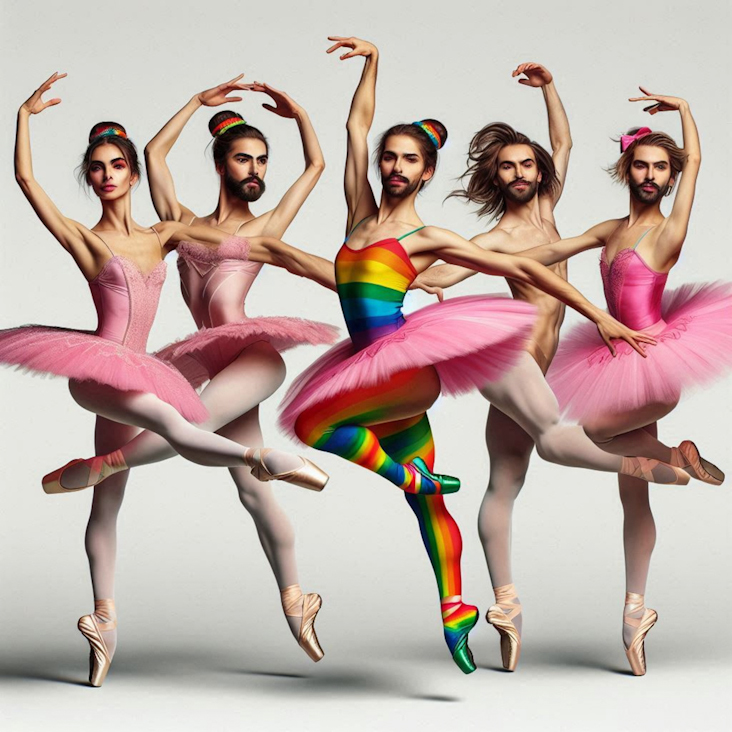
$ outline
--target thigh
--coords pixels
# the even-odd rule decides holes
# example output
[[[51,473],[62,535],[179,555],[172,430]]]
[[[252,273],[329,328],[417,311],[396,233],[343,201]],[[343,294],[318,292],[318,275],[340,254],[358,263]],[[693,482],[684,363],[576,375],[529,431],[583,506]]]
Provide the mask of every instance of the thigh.
[[[672,403],[652,403],[633,411],[603,415],[591,420],[587,420],[583,426],[587,434],[594,440],[601,442],[609,440],[617,436],[640,428],[645,429],[651,426],[653,430],[652,435],[656,436],[655,422],[670,413],[678,404],[678,400]]]
[[[384,451],[395,461],[401,463],[411,462],[415,457],[421,457],[430,468],[434,465],[435,453],[434,442],[427,414],[423,413],[406,419],[396,420],[373,426],[372,430],[377,437]]]
[[[423,414],[434,402],[439,394],[440,388],[439,378],[433,367],[398,372],[387,381],[371,387],[355,389],[320,402],[312,407],[303,411],[297,420],[296,431],[303,441],[312,445],[321,436],[343,425],[355,425],[367,427],[411,418]]]

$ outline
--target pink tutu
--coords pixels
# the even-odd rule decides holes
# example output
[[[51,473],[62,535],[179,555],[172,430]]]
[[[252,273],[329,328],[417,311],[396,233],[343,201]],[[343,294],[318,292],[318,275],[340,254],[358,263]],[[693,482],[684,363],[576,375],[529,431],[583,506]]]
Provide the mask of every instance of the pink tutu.
[[[156,352],[157,356],[178,368],[193,386],[197,387],[217,374],[232,362],[247,346],[259,341],[267,341],[279,352],[304,344],[317,345],[334,343],[339,331],[333,326],[318,322],[292,317],[258,317],[208,328],[204,328],[180,341],[175,342]]]
[[[159,359],[89,332],[45,326],[31,325],[0,331],[0,362],[39,374],[61,376],[80,381],[92,381],[110,386],[118,390],[151,393],[174,407],[189,421],[201,422],[208,418],[207,410],[192,387],[180,373]]]
[[[406,323],[397,330],[380,338],[358,352],[350,339],[342,341],[317,360],[294,381],[282,403],[279,424],[288,434],[295,436],[294,423],[302,411],[319,402],[331,399],[339,394],[387,381],[397,372],[434,365],[439,376],[443,393],[453,395],[467,392],[499,377],[513,366],[525,346],[534,325],[536,311],[533,305],[502,296],[466,296],[427,306],[405,317]]]
[[[661,321],[642,331],[657,339],[657,345],[646,345],[647,358],[642,357],[623,341],[615,342],[617,355],[614,359],[601,339],[593,323],[584,323],[575,327],[561,339],[559,350],[548,373],[548,380],[564,412],[580,422],[604,414],[631,411],[652,403],[675,403],[688,388],[709,383],[732,367],[732,285],[725,283],[687,284],[663,294]]]

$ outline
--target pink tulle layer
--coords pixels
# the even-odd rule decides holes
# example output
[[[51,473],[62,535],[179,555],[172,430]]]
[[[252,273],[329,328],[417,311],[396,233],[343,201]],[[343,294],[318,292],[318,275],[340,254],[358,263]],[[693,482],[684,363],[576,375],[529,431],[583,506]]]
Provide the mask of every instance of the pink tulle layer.
[[[44,326],[31,325],[0,332],[0,362],[40,374],[61,376],[80,381],[92,381],[110,386],[118,390],[151,393],[174,407],[189,421],[201,422],[208,418],[208,412],[193,388],[178,371],[159,359],[88,332]]]
[[[268,341],[278,352],[303,344],[317,345],[334,343],[338,335],[338,328],[327,324],[293,317],[260,317],[210,328],[204,328],[180,341],[170,344],[156,353],[158,357],[173,364],[180,370],[193,386],[197,387],[217,374],[227,366],[248,346],[257,341]]]
[[[560,340],[560,347],[548,374],[548,380],[564,412],[569,416],[581,422],[603,414],[627,412],[652,403],[673,403],[689,388],[709,383],[732,367],[732,285],[725,283],[688,284],[664,294],[662,305],[663,320],[644,331],[657,339],[657,345],[646,345],[647,358],[643,358],[624,342],[615,342],[617,355],[614,359],[602,342],[594,325],[590,323],[579,324]]]
[[[342,341],[317,360],[293,382],[281,405],[280,425],[289,435],[294,436],[294,423],[302,411],[319,402],[329,400],[338,395],[387,381],[397,372],[434,365],[438,373],[443,393],[453,395],[467,392],[497,378],[513,366],[531,334],[535,319],[535,307],[527,303],[500,296],[466,296],[431,305],[406,316],[406,324],[357,352],[350,339]]]

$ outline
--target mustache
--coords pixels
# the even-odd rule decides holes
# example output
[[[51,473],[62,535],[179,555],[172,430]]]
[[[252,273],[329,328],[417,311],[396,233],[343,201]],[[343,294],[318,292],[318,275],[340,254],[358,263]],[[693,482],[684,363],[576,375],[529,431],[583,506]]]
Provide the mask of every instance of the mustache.
[[[388,175],[387,182],[396,181],[400,181],[405,183],[409,183],[408,179],[403,176],[397,174],[393,174],[389,176]]]
[[[519,179],[514,181],[509,185],[512,187],[519,185],[530,185],[528,181],[524,179]]]
[[[247,185],[248,183],[255,182],[261,187],[263,183],[262,179],[255,175],[252,175],[245,179],[240,182],[240,185],[243,186]]]

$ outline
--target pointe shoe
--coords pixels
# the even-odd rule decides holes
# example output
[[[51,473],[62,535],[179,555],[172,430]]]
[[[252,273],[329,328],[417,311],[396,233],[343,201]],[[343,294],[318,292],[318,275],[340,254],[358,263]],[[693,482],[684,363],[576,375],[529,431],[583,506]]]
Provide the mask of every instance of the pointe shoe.
[[[657,621],[658,616],[655,610],[646,608],[642,618],[636,618],[629,614],[624,614],[624,623],[637,628],[630,645],[626,650],[626,655],[630,664],[633,675],[638,676],[646,675],[646,662],[644,646],[645,637]],[[636,593],[626,593],[626,607],[631,607],[630,612],[638,611],[644,604],[643,596]]]
[[[101,632],[112,630],[117,627],[116,619],[105,622],[99,622],[94,613],[80,617],[77,626],[90,645],[90,659],[89,684],[93,687],[101,687],[111,666],[111,657]],[[102,600],[95,603],[96,608],[95,613],[102,608],[106,617],[114,616],[114,604],[112,600]]]
[[[446,475],[432,473],[421,458],[417,457],[410,462],[421,475],[428,478],[441,489],[435,493],[442,495],[454,493],[460,489],[460,479]],[[421,493],[424,495],[431,495],[427,493]]]
[[[300,646],[313,661],[317,662],[324,657],[324,652],[319,643],[314,626],[315,618],[322,605],[322,599],[318,594],[312,593],[303,595],[299,585],[291,585],[281,591],[282,604],[286,617],[301,617],[301,622],[297,640]]]
[[[509,671],[514,671],[518,663],[521,652],[521,637],[512,620],[523,611],[519,602],[515,602],[517,598],[514,584],[494,588],[497,602],[488,609],[486,620],[496,629],[500,636],[500,645],[503,668]]]
[[[113,474],[128,469],[123,455],[119,449],[114,452],[103,456],[96,456],[88,460],[80,459],[74,459],[62,467],[46,475],[42,480],[43,491],[49,494],[55,494],[75,492],[97,485]],[[81,463],[89,463],[89,475],[86,485],[75,488],[66,488],[61,481],[63,474],[67,469]]]
[[[689,482],[689,474],[684,470],[674,465],[650,458],[640,457],[623,457],[622,461],[621,473],[632,477],[636,477],[651,483],[658,483],[666,485],[687,485]],[[660,465],[664,466],[675,474],[675,480],[671,481],[659,481],[654,475],[653,470]]]
[[[463,603],[460,596],[450,596],[442,599],[442,615],[445,640],[451,653],[453,660],[463,673],[468,674],[474,672],[476,668],[472,652],[468,645],[468,636],[476,624],[479,618],[478,609],[474,606]]]
[[[247,465],[251,465],[251,472],[254,477],[263,482],[275,480],[281,480],[314,491],[322,491],[329,479],[328,474],[306,458],[299,456],[303,463],[301,467],[281,473],[274,474],[269,471],[264,463],[267,454],[272,451],[271,448],[249,448],[245,451],[244,458]]]
[[[671,447],[672,455],[670,464],[681,468],[694,478],[706,483],[717,486],[722,484],[725,478],[725,474],[718,467],[701,457],[698,449],[694,443],[688,440],[684,440],[678,447]]]

